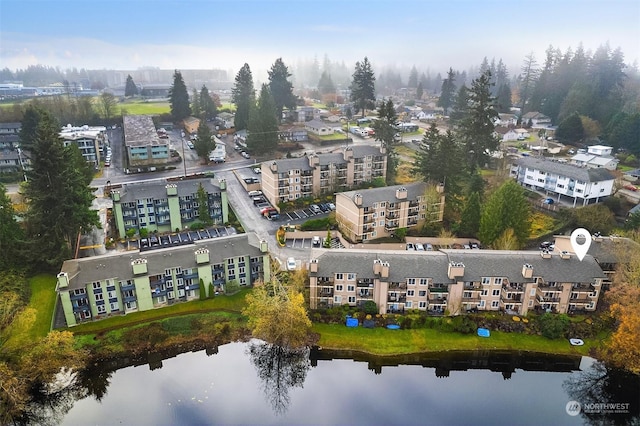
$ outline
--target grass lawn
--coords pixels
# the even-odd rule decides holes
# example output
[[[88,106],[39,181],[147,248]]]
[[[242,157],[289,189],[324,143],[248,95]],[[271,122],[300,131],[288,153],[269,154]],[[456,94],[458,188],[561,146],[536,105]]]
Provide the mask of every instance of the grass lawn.
[[[135,100],[131,101],[129,100],[118,104],[122,112],[126,111],[127,114],[140,115],[157,115],[165,113],[170,113],[170,106],[169,102],[147,102],[140,100]]]
[[[29,281],[31,289],[31,297],[28,305],[18,316],[10,328],[11,332],[6,344],[7,349],[16,348],[27,345],[38,340],[46,336],[50,330],[56,298],[55,285],[56,287],[56,277],[46,274],[42,274],[32,277]]]
[[[405,184],[415,182],[420,178],[413,170],[414,164],[406,162],[401,162],[397,167],[395,183],[398,184]]]
[[[218,296],[214,298],[201,301],[199,300],[183,303],[178,303],[174,305],[158,309],[131,313],[126,315],[116,316],[93,322],[84,323],[68,329],[76,334],[98,333],[152,321],[160,320],[165,318],[189,314],[209,312],[213,310],[223,310],[235,312],[240,312],[245,305],[245,297],[249,290],[245,288],[232,296]]]
[[[318,139],[323,140],[343,140],[348,137],[347,136],[347,135],[343,133],[334,133],[330,135],[327,135],[317,136]]]
[[[571,346],[566,339],[550,340],[541,336],[535,336],[516,333],[508,333],[492,331],[490,338],[481,338],[474,334],[447,333],[432,329],[390,330],[382,328],[368,329],[362,327],[350,328],[340,325],[314,324],[312,330],[320,334],[319,346],[324,348],[361,351],[377,355],[393,355],[454,350],[516,350],[540,352],[557,354],[588,355],[590,348],[600,345],[600,339],[585,340],[585,346]]]

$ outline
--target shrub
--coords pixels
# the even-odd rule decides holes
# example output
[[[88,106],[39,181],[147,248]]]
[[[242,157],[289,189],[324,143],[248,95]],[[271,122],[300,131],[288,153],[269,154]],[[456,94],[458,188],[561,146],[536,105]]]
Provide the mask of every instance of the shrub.
[[[463,315],[452,318],[452,325],[453,331],[465,334],[469,334],[475,332],[477,328],[477,325],[473,319],[466,315]]]
[[[558,314],[544,313],[539,319],[540,330],[543,336],[552,339],[556,339],[561,337],[565,335],[568,330],[569,324],[569,319],[567,315],[563,314]]]
[[[139,233],[141,238],[147,238],[149,232],[147,228],[140,228]]]
[[[373,315],[377,314],[378,312],[378,307],[377,305],[374,301],[370,300],[365,302],[363,306],[363,310],[366,314]]]

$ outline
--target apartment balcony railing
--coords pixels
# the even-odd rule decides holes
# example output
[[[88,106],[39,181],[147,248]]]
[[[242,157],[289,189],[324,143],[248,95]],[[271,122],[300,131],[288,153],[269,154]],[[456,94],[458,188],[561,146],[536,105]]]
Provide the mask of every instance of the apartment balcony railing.
[[[387,297],[387,302],[402,303],[404,303],[406,300],[406,296],[405,294],[401,294],[401,295],[394,296],[390,295]]]
[[[559,303],[560,301],[560,297],[550,296],[544,296],[538,295],[537,297],[539,302],[542,303]]]
[[[522,294],[512,294],[511,298],[508,297],[508,294],[502,293],[501,296],[501,300],[505,302],[506,303],[521,303],[522,301]]]
[[[391,289],[406,289],[407,287],[407,286],[406,282],[390,282],[388,288]]]
[[[480,290],[482,286],[481,285],[480,283],[465,283],[464,286],[464,290]]]
[[[503,283],[502,287],[504,291],[515,293],[513,292],[519,293],[524,292],[524,287],[523,285],[509,284]]]
[[[334,288],[324,287],[322,288],[318,288],[317,291],[317,296],[320,297],[333,297],[334,293]]]
[[[449,291],[448,287],[433,287],[429,286],[428,289],[430,293],[448,293]]]

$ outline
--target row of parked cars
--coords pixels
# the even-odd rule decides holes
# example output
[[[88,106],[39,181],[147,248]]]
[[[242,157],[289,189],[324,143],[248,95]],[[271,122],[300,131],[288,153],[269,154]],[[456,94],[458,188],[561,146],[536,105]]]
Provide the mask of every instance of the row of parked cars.
[[[249,191],[248,194],[252,199],[254,204],[260,211],[261,216],[269,220],[279,220],[280,216],[276,208],[274,208],[264,196],[261,190],[255,190],[253,191]]]
[[[335,207],[334,203],[321,203],[319,204],[312,204],[308,207],[312,212],[316,214],[327,213],[331,211],[334,211],[336,207]]]
[[[422,244],[420,243],[407,243],[406,248],[406,250],[425,251],[433,251],[433,245],[429,243]]]

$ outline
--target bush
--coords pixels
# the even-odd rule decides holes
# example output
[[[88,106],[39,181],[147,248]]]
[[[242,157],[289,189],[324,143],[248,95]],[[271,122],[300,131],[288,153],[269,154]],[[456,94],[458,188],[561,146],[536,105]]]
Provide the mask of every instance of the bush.
[[[378,313],[378,308],[377,304],[373,301],[370,300],[365,302],[363,306],[363,310],[365,314],[374,315]]]
[[[477,328],[477,325],[473,319],[466,315],[460,315],[452,319],[452,325],[453,331],[465,334],[470,334],[475,332]]]
[[[542,335],[550,339],[557,339],[564,336],[568,330],[570,321],[567,315],[563,314],[558,314],[544,313],[539,319],[539,324]]]

